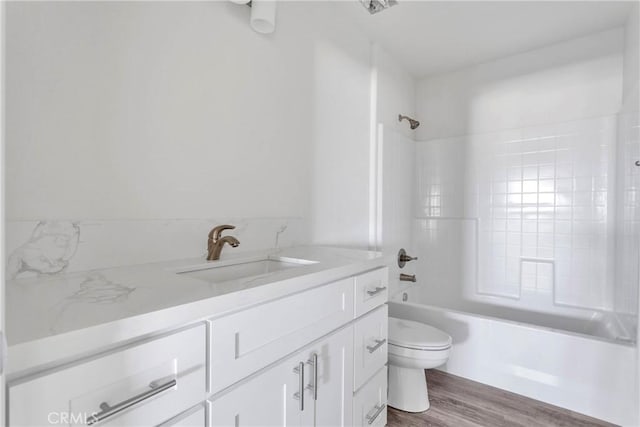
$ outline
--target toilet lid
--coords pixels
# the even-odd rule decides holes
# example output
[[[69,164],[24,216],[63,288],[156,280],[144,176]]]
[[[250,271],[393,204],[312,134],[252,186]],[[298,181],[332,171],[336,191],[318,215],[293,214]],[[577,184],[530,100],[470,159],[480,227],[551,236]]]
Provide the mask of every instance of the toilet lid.
[[[431,326],[418,322],[389,317],[389,343],[393,345],[404,347],[420,349],[438,349],[451,347],[452,338],[444,332]]]

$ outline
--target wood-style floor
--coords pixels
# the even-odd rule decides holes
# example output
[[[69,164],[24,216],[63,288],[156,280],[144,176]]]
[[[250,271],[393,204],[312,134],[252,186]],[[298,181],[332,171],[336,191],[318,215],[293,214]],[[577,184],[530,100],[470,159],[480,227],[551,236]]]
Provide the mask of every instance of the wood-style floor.
[[[613,426],[611,424],[577,413],[509,392],[435,370],[428,370],[427,377],[431,406],[429,410],[420,414],[412,414],[388,408],[388,427],[496,427],[509,427],[516,426],[529,427],[574,426],[578,427]]]

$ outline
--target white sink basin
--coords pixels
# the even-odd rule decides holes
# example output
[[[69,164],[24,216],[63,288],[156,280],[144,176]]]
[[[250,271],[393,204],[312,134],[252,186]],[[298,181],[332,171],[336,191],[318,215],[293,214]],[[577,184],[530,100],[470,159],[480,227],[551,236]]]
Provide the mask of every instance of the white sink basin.
[[[213,265],[210,263],[186,267],[176,271],[174,273],[213,283],[218,283],[242,279],[261,277],[275,272],[304,266],[317,263],[316,262],[302,259],[279,257],[265,257],[257,259],[244,259],[232,261],[226,261],[221,264],[217,262]]]

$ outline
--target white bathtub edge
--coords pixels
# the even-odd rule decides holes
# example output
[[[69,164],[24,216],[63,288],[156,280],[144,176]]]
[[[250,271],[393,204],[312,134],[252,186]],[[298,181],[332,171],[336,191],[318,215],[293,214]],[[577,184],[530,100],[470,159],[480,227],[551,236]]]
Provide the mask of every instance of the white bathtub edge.
[[[390,316],[399,317],[423,322],[439,328],[453,336],[454,343],[450,360],[441,370],[459,376],[516,393],[616,424],[630,426],[637,425],[635,375],[636,347],[625,343],[619,343],[575,333],[452,310],[412,303],[392,301],[389,304]]]

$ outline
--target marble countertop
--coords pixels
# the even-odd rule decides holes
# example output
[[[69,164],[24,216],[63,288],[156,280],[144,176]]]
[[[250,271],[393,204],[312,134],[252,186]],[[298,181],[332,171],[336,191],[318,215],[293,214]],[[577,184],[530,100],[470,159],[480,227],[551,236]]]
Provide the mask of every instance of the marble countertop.
[[[6,331],[9,348],[8,377],[25,375],[31,371],[86,355],[113,345],[157,333],[201,320],[226,314],[390,263],[390,259],[377,252],[316,246],[305,246],[283,249],[237,254],[225,253],[221,260],[208,262],[199,258],[48,276],[19,279],[8,282],[6,288]],[[313,263],[242,279],[214,283],[176,272],[192,266],[199,266],[206,263],[221,265],[239,260],[260,259],[266,256],[304,259]]]

